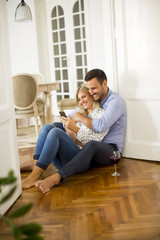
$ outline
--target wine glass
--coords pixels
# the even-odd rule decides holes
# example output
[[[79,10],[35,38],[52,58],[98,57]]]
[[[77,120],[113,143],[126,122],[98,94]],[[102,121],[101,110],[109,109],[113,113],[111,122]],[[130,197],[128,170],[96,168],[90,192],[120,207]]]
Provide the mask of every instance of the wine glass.
[[[119,150],[113,150],[110,154],[110,159],[114,165],[115,167],[115,172],[111,174],[113,175],[111,176],[120,176],[120,173],[117,173],[117,169],[116,165],[119,163],[121,156],[121,154]]]

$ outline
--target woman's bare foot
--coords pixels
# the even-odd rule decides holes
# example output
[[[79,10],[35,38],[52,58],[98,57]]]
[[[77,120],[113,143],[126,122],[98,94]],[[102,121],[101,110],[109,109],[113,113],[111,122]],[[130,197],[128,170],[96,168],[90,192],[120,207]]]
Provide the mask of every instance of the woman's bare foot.
[[[34,160],[28,160],[20,164],[20,171],[23,172],[28,171],[32,171],[34,167]]]
[[[43,193],[45,193],[49,191],[50,191],[50,190],[53,186],[58,185],[61,179],[61,177],[59,173],[56,173],[42,180],[37,181],[35,184],[35,186],[39,188]]]
[[[28,177],[23,180],[22,183],[22,188],[25,189],[29,188],[34,186],[35,182],[40,179],[42,174],[45,170],[40,168],[36,166],[35,166],[33,170]]]

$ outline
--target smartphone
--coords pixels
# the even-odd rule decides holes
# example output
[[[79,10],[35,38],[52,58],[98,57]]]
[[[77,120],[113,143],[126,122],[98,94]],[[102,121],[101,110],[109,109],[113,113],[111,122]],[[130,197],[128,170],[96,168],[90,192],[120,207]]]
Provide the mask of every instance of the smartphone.
[[[61,111],[59,112],[60,116],[67,117],[66,113],[63,111]]]

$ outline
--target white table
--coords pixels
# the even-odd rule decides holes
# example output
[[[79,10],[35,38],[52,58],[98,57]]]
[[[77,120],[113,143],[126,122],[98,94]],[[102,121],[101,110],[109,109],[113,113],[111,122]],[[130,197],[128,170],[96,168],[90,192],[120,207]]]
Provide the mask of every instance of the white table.
[[[53,122],[52,117],[52,109],[51,94],[52,91],[59,90],[59,83],[53,83],[49,82],[51,83],[39,83],[38,86],[38,93],[44,93],[45,97],[45,107],[46,109],[45,108],[46,117],[45,115],[46,119],[46,123],[51,123]]]

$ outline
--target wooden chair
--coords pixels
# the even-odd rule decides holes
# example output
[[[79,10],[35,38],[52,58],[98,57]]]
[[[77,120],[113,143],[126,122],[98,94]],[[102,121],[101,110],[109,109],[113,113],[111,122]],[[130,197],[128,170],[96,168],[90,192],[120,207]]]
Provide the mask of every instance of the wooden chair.
[[[64,99],[62,99],[58,101],[58,107],[60,111],[66,110],[73,109],[77,107],[76,99],[66,98]]]
[[[20,73],[13,76],[13,87],[14,97],[15,113],[16,119],[25,118],[29,118],[34,117],[35,119],[36,136],[38,137],[39,131],[38,120],[40,117],[41,126],[45,124],[45,118],[44,107],[45,103],[42,99],[38,99],[37,94],[38,90],[38,86],[36,78],[33,74],[24,73]]]
[[[43,74],[39,73],[35,73],[32,75],[34,75],[38,83],[38,84],[43,83],[45,83],[45,80]]]

